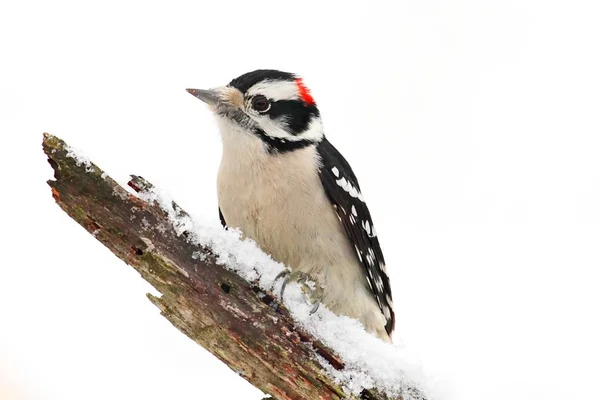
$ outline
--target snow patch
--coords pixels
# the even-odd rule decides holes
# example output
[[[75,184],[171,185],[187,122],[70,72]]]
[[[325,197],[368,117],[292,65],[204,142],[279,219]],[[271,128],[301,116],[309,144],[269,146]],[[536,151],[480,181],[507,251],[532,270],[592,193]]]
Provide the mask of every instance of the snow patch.
[[[95,171],[92,164],[91,160],[84,153],[77,149],[72,146],[67,146],[66,144],[65,148],[67,151],[67,156],[75,160],[77,166],[86,166],[86,172],[93,172]]]
[[[324,359],[315,354],[319,359],[325,371],[335,382],[354,395],[359,395],[363,389],[377,388],[390,396],[403,396],[404,400],[436,399],[433,388],[425,383],[433,380],[426,376],[415,357],[401,346],[387,343],[366,332],[360,321],[344,316],[338,316],[322,305],[311,315],[312,306],[298,284],[290,283],[286,288],[283,301],[299,325],[320,340],[343,360],[345,368],[340,371],[335,369]],[[210,248],[217,258],[218,263],[235,272],[248,281],[259,285],[263,290],[278,293],[281,286],[281,279],[276,285],[279,289],[273,287],[274,279],[285,269],[284,265],[274,260],[262,251],[254,241],[241,238],[241,231],[234,229],[223,229],[218,221],[189,216],[180,212],[168,195],[155,190],[137,194],[141,199],[159,204],[168,214],[177,234],[187,233],[187,240],[192,243]],[[200,254],[195,252],[192,258],[200,258]],[[413,389],[418,389],[425,397]]]

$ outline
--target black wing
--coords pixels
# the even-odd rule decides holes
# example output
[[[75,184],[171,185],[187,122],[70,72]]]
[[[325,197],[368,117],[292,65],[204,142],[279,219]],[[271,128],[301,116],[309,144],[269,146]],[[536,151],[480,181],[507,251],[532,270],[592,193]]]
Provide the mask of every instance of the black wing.
[[[219,209],[219,218],[221,223],[223,227],[223,228],[227,228],[226,222],[221,211],[220,206]]]
[[[345,230],[349,240],[356,251],[356,257],[364,268],[367,281],[379,307],[386,319],[386,330],[389,334],[394,330],[395,321],[390,284],[385,265],[384,259],[369,211],[361,193],[357,179],[348,163],[332,144],[324,138],[317,147],[321,160],[319,173],[322,184]]]

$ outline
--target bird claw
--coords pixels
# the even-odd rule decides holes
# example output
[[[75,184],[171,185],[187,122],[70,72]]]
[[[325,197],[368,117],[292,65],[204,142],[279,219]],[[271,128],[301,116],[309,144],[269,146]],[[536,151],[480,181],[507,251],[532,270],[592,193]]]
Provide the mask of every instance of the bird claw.
[[[271,286],[271,290],[273,289],[277,281],[283,277],[286,277],[291,274],[291,271],[287,269],[286,269],[281,272],[275,277],[273,282]]]
[[[280,297],[282,300],[287,284],[291,282],[295,282],[299,284],[304,292],[308,295],[313,306],[310,312],[311,315],[315,313],[318,309],[323,296],[322,295],[322,291],[317,285],[316,289],[307,283],[308,281],[314,284],[315,280],[311,278],[308,274],[298,271],[292,272],[286,269],[277,275],[274,280],[272,288],[279,279],[284,278],[284,280],[280,292]]]

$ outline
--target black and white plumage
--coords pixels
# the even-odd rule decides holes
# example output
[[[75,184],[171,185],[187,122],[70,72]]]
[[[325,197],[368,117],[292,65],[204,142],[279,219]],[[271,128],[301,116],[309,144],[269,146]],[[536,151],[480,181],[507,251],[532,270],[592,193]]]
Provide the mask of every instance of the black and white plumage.
[[[356,252],[357,257],[364,268],[370,289],[372,290],[379,307],[386,319],[386,330],[389,334],[394,330],[395,320],[389,278],[386,271],[385,262],[369,210],[362,195],[358,181],[350,166],[346,160],[325,137],[316,147],[322,161],[322,165],[318,171],[324,188]]]
[[[239,228],[245,236],[253,239],[265,251],[292,269],[310,275],[323,289],[322,302],[334,312],[359,319],[368,330],[388,341],[395,322],[390,284],[385,267],[385,263],[370,213],[363,197],[356,177],[347,161],[324,136],[321,118],[313,98],[301,79],[293,74],[272,70],[257,70],[233,79],[228,86],[210,90],[187,89],[190,93],[207,103],[216,116],[223,140],[223,155],[218,177],[219,215],[222,224]]]

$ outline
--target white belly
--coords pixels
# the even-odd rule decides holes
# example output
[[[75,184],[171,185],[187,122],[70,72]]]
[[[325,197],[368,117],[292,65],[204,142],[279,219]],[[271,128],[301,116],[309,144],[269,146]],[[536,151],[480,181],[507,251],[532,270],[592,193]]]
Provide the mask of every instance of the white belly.
[[[290,267],[311,274],[322,274],[323,269],[335,264],[356,262],[345,233],[322,187],[316,168],[312,167],[317,160],[309,160],[315,154],[313,149],[308,148],[292,153],[274,156],[265,153],[262,160],[253,160],[249,162],[241,162],[240,158],[231,160],[224,154],[218,177],[218,189],[219,205],[228,226],[238,227],[244,235],[256,241],[263,250]]]
[[[222,129],[223,141],[223,155],[217,179],[219,207],[228,226],[239,228],[245,237],[251,238],[267,253],[293,270],[308,273],[323,289],[323,303],[334,312],[359,319],[369,330],[386,339],[385,320],[368,288],[363,268],[359,263],[343,228],[322,186],[317,170],[318,159],[314,148],[310,147],[288,153],[273,155],[265,151],[261,140],[244,132],[233,130],[226,131]]]

